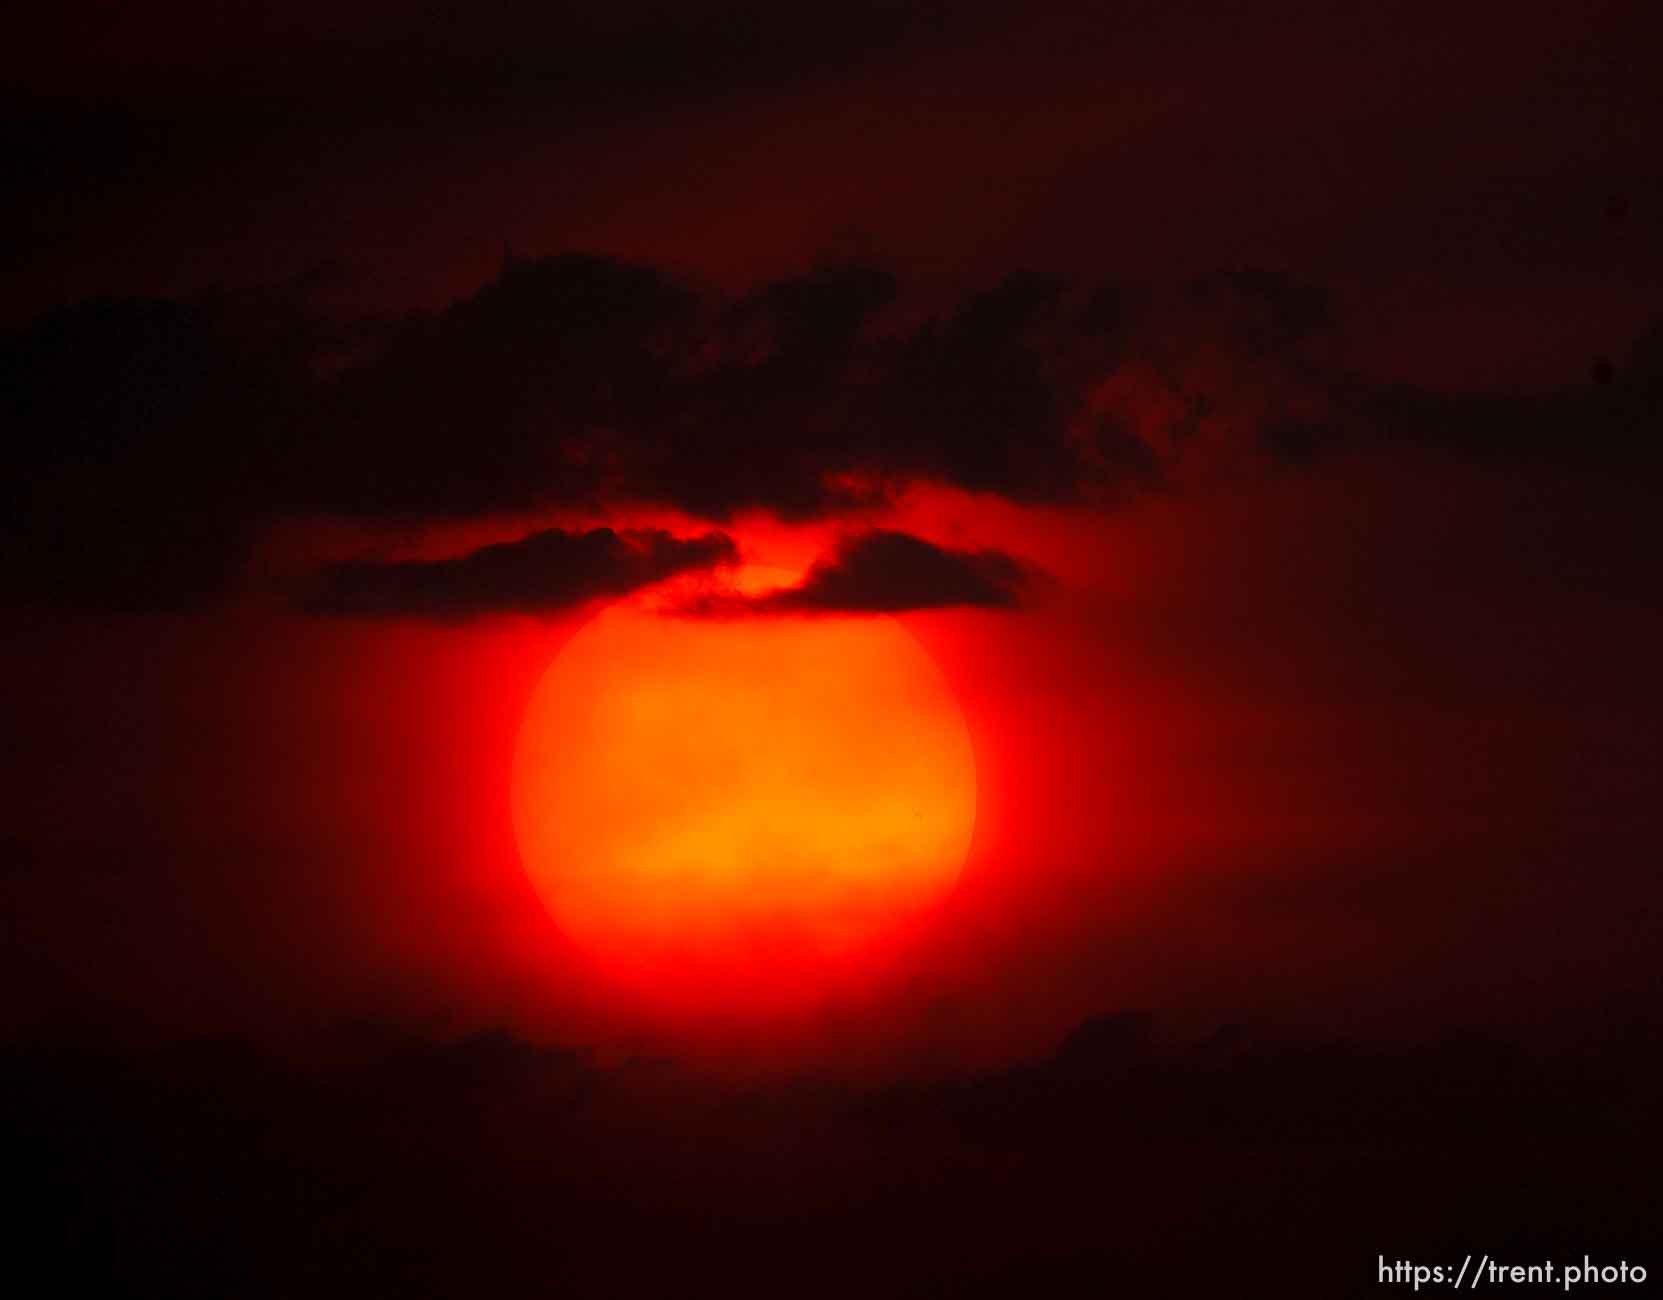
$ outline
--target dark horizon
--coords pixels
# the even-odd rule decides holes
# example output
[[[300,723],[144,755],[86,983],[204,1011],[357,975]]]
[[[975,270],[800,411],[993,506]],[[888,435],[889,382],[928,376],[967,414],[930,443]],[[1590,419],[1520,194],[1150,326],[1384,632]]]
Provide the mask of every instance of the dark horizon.
[[[223,1037],[125,1056],[61,1048],[0,1052],[16,1176],[33,1190],[18,1233],[60,1279],[116,1293],[236,1294],[499,1293],[556,1285],[644,1294],[693,1275],[758,1295],[789,1282],[803,1294],[1007,1294],[1014,1285],[1050,1294],[1110,1283],[1177,1292],[1242,1284],[1277,1295],[1372,1294],[1381,1260],[1454,1266],[1475,1236],[1509,1265],[1648,1265],[1647,1173],[1631,1154],[1658,1141],[1649,1081],[1657,1067],[1655,1027],[1572,1052],[1534,1055],[1482,1032],[1388,1050],[1225,1027],[1202,1040],[1174,1041],[1144,1012],[1088,1019],[1044,1059],[1016,1068],[870,1084],[817,1076],[721,1080],[649,1059],[604,1063],[497,1032],[442,1043],[372,1025],[343,1028],[275,1055]],[[804,1258],[830,1239],[844,1244],[803,1272]]]

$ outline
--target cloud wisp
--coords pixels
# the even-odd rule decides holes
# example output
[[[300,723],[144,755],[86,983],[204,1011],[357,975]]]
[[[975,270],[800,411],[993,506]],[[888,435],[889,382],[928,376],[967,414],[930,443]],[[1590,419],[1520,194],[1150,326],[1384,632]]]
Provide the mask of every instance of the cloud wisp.
[[[511,542],[490,545],[464,555],[437,560],[384,563],[356,561],[331,565],[317,574],[297,602],[304,611],[320,615],[379,618],[411,617],[445,622],[503,613],[547,614],[569,609],[592,599],[618,597],[676,575],[735,562],[739,555],[734,540],[719,531],[684,540],[659,529],[616,531],[608,527],[573,533],[554,527]]]
[[[731,618],[774,615],[887,614],[958,607],[1011,612],[1023,605],[1036,575],[1029,565],[1002,550],[954,550],[903,532],[872,530],[845,538],[830,554],[817,561],[797,585],[755,596],[727,592],[702,595],[677,607],[677,612],[694,617]]]

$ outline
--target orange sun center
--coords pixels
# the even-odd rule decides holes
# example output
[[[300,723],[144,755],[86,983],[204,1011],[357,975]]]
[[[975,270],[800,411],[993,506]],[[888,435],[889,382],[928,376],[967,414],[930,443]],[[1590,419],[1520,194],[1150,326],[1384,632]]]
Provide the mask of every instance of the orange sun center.
[[[894,933],[951,890],[966,856],[975,818],[976,776],[966,721],[934,661],[893,618],[768,618],[726,622],[679,619],[616,606],[586,624],[548,668],[532,696],[519,736],[513,775],[513,820],[525,867],[545,904],[566,933],[616,970],[672,979],[694,962],[703,971],[749,979],[836,965]]]

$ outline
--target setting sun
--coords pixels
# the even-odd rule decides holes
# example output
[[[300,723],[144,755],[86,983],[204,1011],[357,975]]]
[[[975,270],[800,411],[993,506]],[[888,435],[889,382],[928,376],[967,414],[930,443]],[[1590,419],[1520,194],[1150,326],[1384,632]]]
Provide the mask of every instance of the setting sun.
[[[616,606],[588,623],[562,650],[536,688],[521,728],[514,765],[513,805],[516,834],[532,882],[562,930],[616,971],[663,971],[667,961],[730,977],[801,975],[853,956],[912,920],[951,890],[968,851],[976,810],[976,769],[964,717],[936,664],[901,624],[889,617],[686,620]]]

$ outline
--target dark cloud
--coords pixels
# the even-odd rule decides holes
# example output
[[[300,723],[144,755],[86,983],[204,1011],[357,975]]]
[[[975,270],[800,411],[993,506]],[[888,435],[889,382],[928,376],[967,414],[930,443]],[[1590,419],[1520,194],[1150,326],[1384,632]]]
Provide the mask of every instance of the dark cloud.
[[[38,590],[66,601],[168,605],[166,563],[144,559],[152,542],[177,560],[225,568],[186,587],[221,590],[256,530],[271,517],[318,514],[382,521],[454,519],[603,503],[665,505],[720,523],[749,508],[802,520],[879,502],[901,484],[923,479],[1028,500],[1073,499],[1091,466],[1069,428],[1072,377],[1052,373],[1051,341],[1027,330],[1060,285],[1019,276],[968,302],[943,320],[892,338],[869,327],[900,290],[894,276],[873,267],[832,264],[736,298],[697,290],[653,267],[578,254],[542,259],[507,258],[495,279],[442,313],[363,325],[326,325],[268,301],[101,300],[51,314],[3,341],[7,426],[13,437],[14,531],[31,542]],[[135,558],[100,602],[96,582],[51,573],[71,553],[114,569],[117,554]]]
[[[971,607],[1002,610],[1018,608],[1034,575],[1021,561],[999,550],[952,550],[905,533],[875,529],[844,540],[830,556],[817,562],[798,586],[754,599],[721,596],[701,598],[684,607],[686,614],[716,617],[801,613],[889,613],[951,607]]]
[[[868,420],[876,436],[875,458],[893,473],[942,481],[972,490],[996,492],[1025,502],[1077,499],[1088,467],[1083,448],[1072,438],[1071,421],[1082,396],[1062,364],[1068,353],[1055,346],[1057,318],[1049,319],[1050,332],[1039,329],[1042,316],[1059,305],[1064,282],[1050,277],[1019,273],[971,299],[944,321],[927,325],[898,349],[890,368],[874,392]]]
[[[1030,577],[1025,567],[1011,555],[995,550],[951,550],[901,532],[875,530],[844,541],[830,559],[816,564],[800,587],[770,599],[773,607],[808,610],[897,612],[902,610],[963,606],[1004,609],[1017,607]]]
[[[573,253],[539,260],[506,256],[499,275],[443,312],[387,320],[323,320],[322,308],[272,294],[196,299],[98,299],[55,311],[0,340],[0,415],[8,439],[0,585],[11,602],[138,610],[200,607],[232,589],[259,531],[274,519],[323,514],[378,523],[468,519],[571,508],[665,506],[720,525],[749,509],[800,522],[882,504],[911,483],[934,483],[1028,503],[1103,504],[1264,463],[1305,464],[1334,448],[1373,440],[1617,469],[1655,463],[1662,392],[1655,331],[1593,382],[1542,395],[1383,390],[1351,377],[1337,358],[1335,308],[1325,292],[1282,273],[1229,272],[1166,288],[1015,274],[922,322],[895,308],[904,286],[879,267],[834,262],[736,297],[693,285],[657,267]]]
[[[1657,471],[1663,448],[1663,318],[1657,318],[1637,340],[1620,366],[1605,358],[1591,359],[1588,384],[1535,395],[1499,393],[1453,393],[1396,387],[1368,394],[1360,403],[1361,413],[1377,436],[1388,440],[1438,447],[1491,463],[1529,461],[1571,469],[1624,473]]]
[[[321,572],[301,600],[302,608],[318,614],[375,617],[406,616],[445,620],[497,613],[545,613],[565,609],[595,598],[618,596],[674,575],[736,561],[738,552],[732,540],[719,532],[681,540],[661,530],[624,531],[601,528],[581,533],[550,529],[513,542],[488,546],[462,556],[440,560],[391,563],[354,562],[334,565]]]
[[[676,400],[678,373],[697,326],[694,296],[659,270],[604,258],[573,255],[539,260],[506,259],[499,276],[436,317],[414,317],[394,328],[376,353],[317,386],[313,420],[303,432],[282,484],[289,506],[361,517],[463,517],[578,503],[625,491],[637,471],[640,433],[662,425]]]
[[[1072,318],[1060,311],[1064,282],[1035,276],[1014,276],[945,315],[897,336],[871,327],[900,289],[893,275],[866,265],[827,265],[735,299],[694,292],[658,271],[609,259],[574,255],[507,262],[497,279],[438,318],[413,320],[374,358],[339,375],[321,392],[315,434],[294,483],[294,496],[318,508],[368,517],[476,514],[607,501],[668,505],[719,523],[751,508],[802,520],[884,500],[896,485],[923,480],[1030,501],[1078,500],[1086,481],[1120,474],[1126,458],[1094,458],[1075,425],[1090,365],[1068,352]]]

